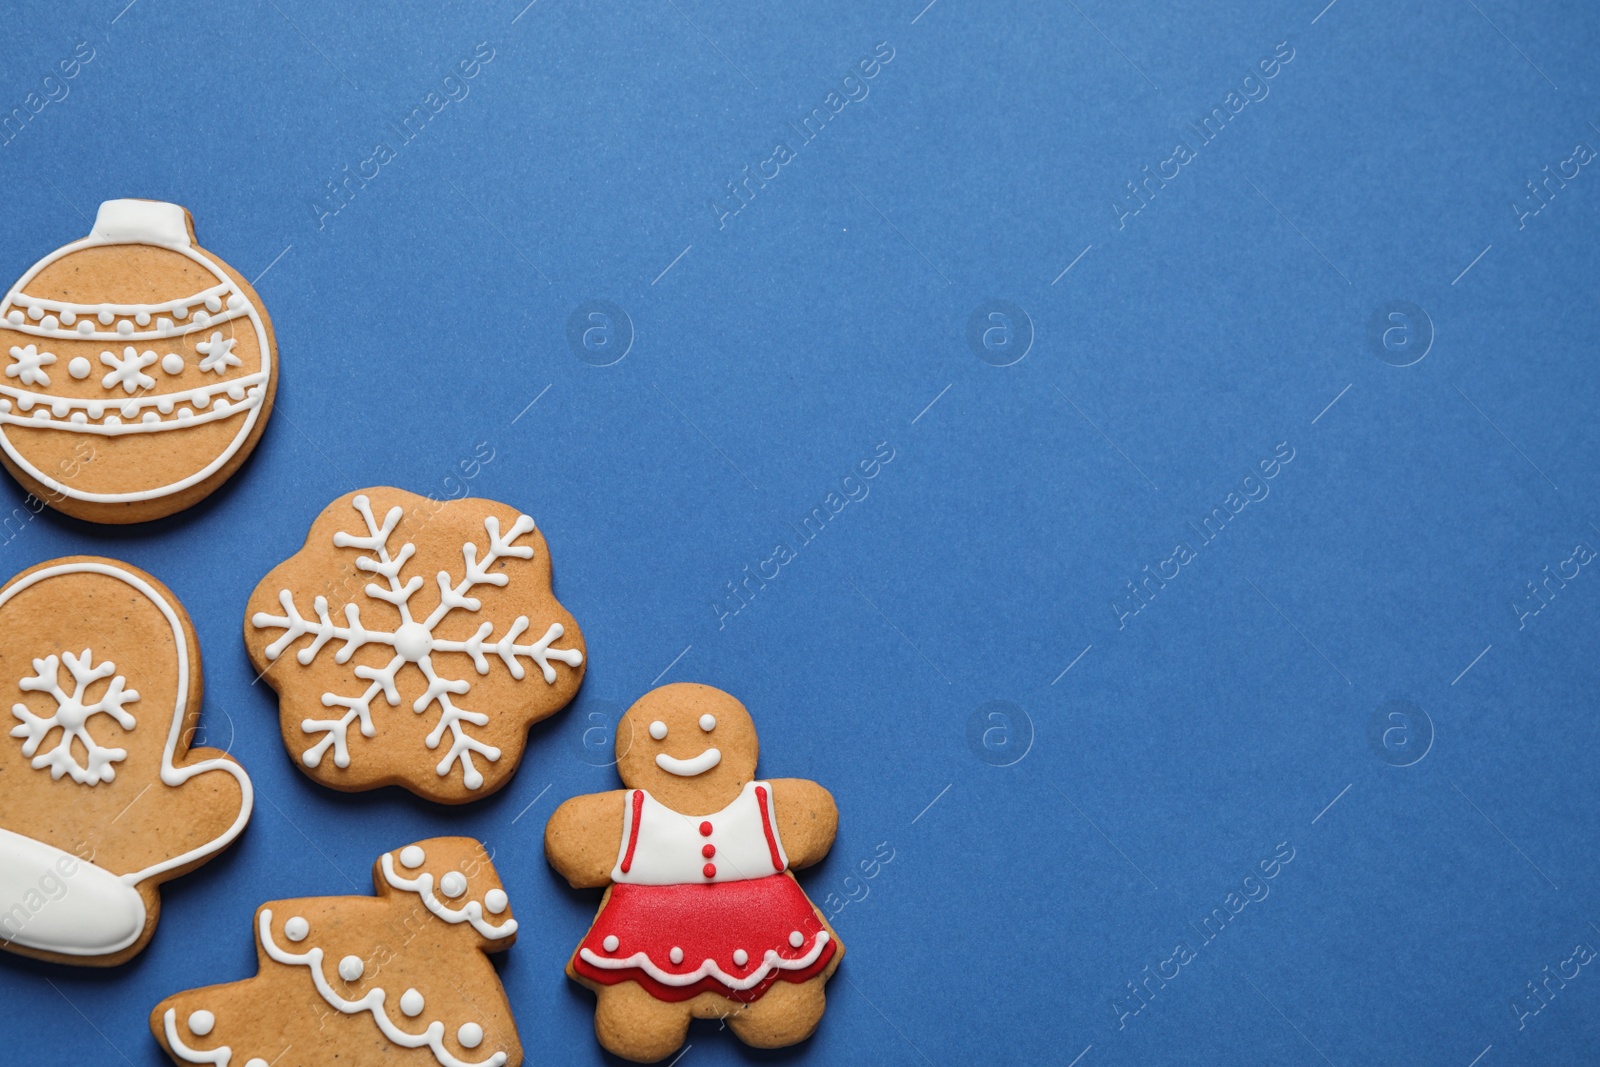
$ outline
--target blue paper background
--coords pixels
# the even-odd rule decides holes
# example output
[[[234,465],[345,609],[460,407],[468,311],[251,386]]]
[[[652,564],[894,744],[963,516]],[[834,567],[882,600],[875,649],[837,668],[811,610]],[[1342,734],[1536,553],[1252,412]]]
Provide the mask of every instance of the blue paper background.
[[[530,1062],[596,1063],[591,996],[560,974],[597,901],[561,885],[541,857],[542,823],[560,799],[617,785],[583,741],[659,680],[699,680],[734,691],[758,717],[765,774],[823,781],[843,812],[833,855],[801,880],[817,902],[858,896],[833,918],[849,951],[817,1037],[790,1053],[759,1054],[698,1023],[683,1062],[1479,1064],[1592,1063],[1600,1030],[1600,974],[1529,990],[1581,944],[1600,948],[1600,858],[1594,836],[1598,578],[1583,569],[1535,616],[1511,609],[1581,542],[1597,548],[1596,256],[1600,175],[1586,165],[1539,210],[1527,184],[1599,140],[1593,5],[1461,2],[1027,3],[496,3],[374,11],[293,0],[115,2],[9,7],[0,109],[16,108],[82,40],[96,56],[0,150],[6,200],[0,279],[84,233],[98,201],[123,195],[173,200],[192,210],[201,242],[257,282],[276,327],[283,368],[275,414],[256,454],[230,484],[189,513],[136,529],[98,528],[48,514],[5,530],[0,572],[78,551],[119,556],[160,576],[188,606],[205,651],[207,741],[232,747],[259,790],[254,821],[227,855],[164,889],[162,924],[145,954],[110,972],[0,959],[8,1062],[162,1064],[145,1017],[170,992],[252,974],[251,913],[264,899],[368,891],[378,852],[441,832],[488,841],[523,926],[501,969]],[[254,685],[239,634],[246,595],[335,495],[376,483],[447,496],[480,441],[494,452],[467,487],[533,513],[551,542],[559,596],[584,626],[592,662],[579,700],[536,732],[512,785],[485,802],[446,811],[397,792],[345,797],[312,784],[283,755],[271,691]],[[895,458],[735,616],[711,606],[883,441]],[[1135,215],[1122,197],[1283,41],[1294,58]],[[594,367],[568,343],[568,316],[591,299],[621,307],[636,334],[624,360]],[[1283,441],[1294,457],[1210,545],[1190,530]],[[1368,325],[1396,300],[1422,308],[1434,336],[1425,359],[1403,368]],[[894,58],[807,144],[792,129],[881,41]],[[494,57],[408,144],[393,129],[482,41]],[[1183,539],[1198,553],[1136,616],[1110,607]],[[1032,347],[1008,368],[1028,328],[1013,310],[1010,349],[969,345],[969,318],[1003,299],[1031,321]],[[314,202],[382,140],[396,156],[320,223]],[[757,170],[781,138],[796,154],[736,215],[726,184]],[[1194,956],[1145,1006],[1128,994],[1184,942]],[[1234,893],[1260,895],[1208,942],[1200,923]],[[895,855],[871,880],[845,882],[883,841]],[[1269,881],[1244,882],[1283,842],[1294,858]]]

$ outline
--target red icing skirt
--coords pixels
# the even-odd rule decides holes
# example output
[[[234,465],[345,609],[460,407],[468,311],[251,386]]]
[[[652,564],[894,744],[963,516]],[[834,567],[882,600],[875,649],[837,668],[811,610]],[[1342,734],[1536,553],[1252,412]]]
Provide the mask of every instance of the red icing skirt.
[[[709,884],[651,885],[617,884],[572,961],[575,972],[593,982],[610,985],[631,979],[658,999],[675,1003],[708,991],[745,1004],[758,1000],[777,979],[800,983],[820,973],[834,956],[836,948],[804,893],[790,876],[778,874],[762,878]]]

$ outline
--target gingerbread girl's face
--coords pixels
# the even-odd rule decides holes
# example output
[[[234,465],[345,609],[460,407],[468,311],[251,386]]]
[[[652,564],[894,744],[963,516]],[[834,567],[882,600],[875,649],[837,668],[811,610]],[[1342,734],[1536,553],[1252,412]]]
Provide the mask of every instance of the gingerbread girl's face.
[[[760,747],[752,720],[743,705],[729,694],[705,685],[682,683],[661,687],[644,696],[625,713],[617,730],[617,768],[625,787],[643,789],[664,804],[686,814],[705,814],[722,810],[754,777]]]

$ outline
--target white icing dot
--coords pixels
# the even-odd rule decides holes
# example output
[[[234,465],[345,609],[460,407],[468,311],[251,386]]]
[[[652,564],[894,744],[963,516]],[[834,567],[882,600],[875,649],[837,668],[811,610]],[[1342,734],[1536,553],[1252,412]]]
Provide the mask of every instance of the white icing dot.
[[[198,393],[191,400],[197,408],[203,409],[209,406],[211,401],[210,394]]]
[[[254,1057],[247,1061],[244,1067],[271,1067],[270,1063],[259,1057]]]
[[[66,325],[71,326],[75,324],[77,320],[77,314],[70,310],[63,310],[60,314],[60,321]]]
[[[738,949],[733,954],[732,958],[735,965],[741,968],[745,966],[748,961],[748,955],[746,951],[742,949]]]
[[[607,953],[615,952],[618,948],[620,943],[618,937],[614,935],[608,935],[603,942],[603,947]]]
[[[139,406],[136,401],[129,400],[123,403],[121,410],[122,416],[126,418],[133,418],[137,416],[139,412]]]
[[[110,426],[118,426],[122,424],[122,420],[116,416],[110,416],[105,419],[105,425]]]
[[[299,942],[305,939],[309,932],[309,922],[301,916],[293,916],[285,923],[285,935],[290,941]]]
[[[160,422],[160,416],[155,412],[145,412],[141,417],[141,422],[147,424],[153,424]]]
[[[238,385],[234,385],[227,390],[228,396],[235,401],[240,401],[244,399],[245,395],[245,390],[243,386]]]
[[[800,931],[794,929],[789,936],[789,942],[792,947],[796,949],[800,948],[804,942],[804,938]]]
[[[41,421],[49,421],[51,417],[51,412],[43,408],[41,408],[34,412],[34,419]]]
[[[10,412],[12,407],[11,403],[9,399],[0,398],[0,412]]]
[[[92,367],[89,360],[81,355],[70,360],[68,366],[68,372],[75,379],[82,380],[90,374]]]
[[[495,888],[488,891],[484,899],[484,906],[489,913],[498,915],[505,911],[508,905],[508,895],[501,889]]]
[[[197,327],[206,327],[210,322],[210,315],[205,311],[201,310],[195,312],[193,319],[193,324]]]
[[[683,950],[677,946],[673,946],[669,953],[669,957],[672,963],[677,964],[681,964],[683,960],[684,956]]]
[[[55,315],[47,315],[41,324],[44,329],[51,330],[59,329],[59,321]]]
[[[421,866],[425,860],[425,854],[423,849],[416,845],[410,845],[402,849],[400,853],[400,862],[407,868],[414,869]]]
[[[89,417],[96,420],[100,419],[104,411],[104,404],[96,402],[91,402],[87,407]]]
[[[237,311],[245,306],[245,299],[241,294],[235,293],[229,296],[227,302],[228,309]]]
[[[650,723],[649,732],[652,738],[659,741],[666,738],[668,731],[666,724],[663,721],[657,720]]]
[[[164,317],[157,319],[157,330],[164,332],[169,331],[173,329],[173,323],[171,319]]]
[[[88,319],[84,319],[77,323],[77,331],[80,335],[87,336],[93,333],[94,329],[94,325],[92,321]]]
[[[138,311],[135,316],[136,323],[141,327],[148,326],[151,320],[150,312],[144,311]]]
[[[461,1025],[457,1033],[458,1042],[465,1048],[475,1048],[482,1042],[484,1034],[481,1025],[472,1022]]]
[[[215,1019],[213,1012],[201,1009],[194,1012],[188,1016],[187,1025],[190,1031],[199,1036],[206,1036],[214,1029]]]
[[[231,405],[227,399],[217,399],[215,409],[219,415],[226,415],[231,409]]]
[[[65,417],[70,409],[70,405],[66,402],[62,400],[58,400],[52,403],[51,411],[57,417]]]
[[[172,375],[180,374],[183,370],[185,365],[182,356],[176,353],[168,353],[161,359],[161,367],[167,374]]]
[[[446,896],[453,899],[461,896],[467,891],[467,879],[463,874],[457,871],[452,871],[445,874],[439,882],[441,892]]]
[[[189,309],[185,306],[180,306],[173,309],[173,314],[176,319],[183,320],[189,315]]]
[[[36,321],[40,320],[44,314],[42,307],[35,305],[28,306],[28,316],[32,319]]]
[[[98,309],[97,316],[99,322],[103,325],[110,325],[114,319],[114,313],[110,307],[103,306]]]
[[[192,419],[194,414],[192,410],[188,407],[180,407],[177,413],[179,421],[187,421]]]
[[[364,963],[359,957],[352,955],[347,955],[340,960],[338,967],[338,972],[341,978],[348,982],[353,982],[359,979],[364,973]]]
[[[14,325],[19,325],[23,322],[25,317],[23,312],[19,310],[12,310],[7,315],[7,321]]]
[[[24,395],[17,398],[18,407],[23,411],[29,411],[34,405],[34,399],[28,395]]]
[[[424,1010],[425,1004],[423,995],[416,988],[408,988],[402,995],[399,1002],[401,1010],[407,1017],[414,1018]]]
[[[130,321],[125,319],[117,322],[116,331],[120,336],[130,336],[134,331],[134,324]]]
[[[210,312],[217,312],[221,310],[222,304],[221,300],[215,295],[210,295],[205,298],[205,305]]]
[[[157,407],[162,414],[169,414],[173,411],[174,404],[173,400],[168,397],[160,397],[157,402]]]
[[[71,422],[76,425],[85,425],[87,422],[87,415],[84,411],[74,412],[71,416]]]
[[[716,724],[716,720],[714,716],[710,714],[703,714],[699,720],[699,726],[702,731],[708,733],[715,729]]]

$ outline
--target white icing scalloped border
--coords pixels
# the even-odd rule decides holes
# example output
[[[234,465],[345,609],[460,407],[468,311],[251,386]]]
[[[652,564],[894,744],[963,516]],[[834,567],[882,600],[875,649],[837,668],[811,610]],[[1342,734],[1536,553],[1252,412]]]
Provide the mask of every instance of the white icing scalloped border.
[[[599,956],[586,947],[580,950],[580,956],[586,962],[601,969],[614,970],[637,968],[644,970],[650,977],[665,985],[676,987],[689,986],[707,977],[712,977],[731,990],[745,991],[755,987],[775,970],[798,970],[813,965],[830,939],[827,930],[816,933],[812,947],[805,956],[792,959],[782,957],[777,951],[769,949],[765,952],[762,965],[743,979],[735,978],[722,970],[714,960],[706,959],[697,970],[680,975],[661,970],[644,951],[640,951],[624,959],[607,959]]]
[[[497,926],[487,921],[483,915],[483,907],[480,901],[469,901],[459,909],[452,908],[439,901],[433,892],[433,874],[424,872],[413,879],[402,878],[394,869],[392,853],[385,853],[380,860],[385,880],[391,887],[416,893],[431,913],[449,923],[469,922],[477,932],[485,937],[496,940],[515,934],[518,925],[515,919],[509,919]]]

